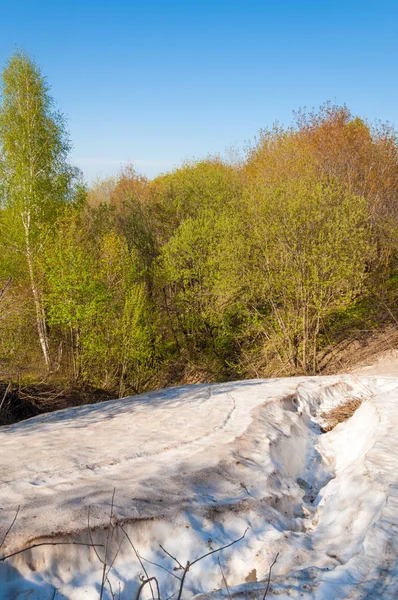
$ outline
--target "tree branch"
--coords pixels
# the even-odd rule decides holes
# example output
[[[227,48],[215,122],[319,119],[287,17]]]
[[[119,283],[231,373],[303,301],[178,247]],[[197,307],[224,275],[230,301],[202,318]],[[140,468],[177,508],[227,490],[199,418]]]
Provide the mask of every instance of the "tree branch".
[[[148,573],[142,561],[140,556],[133,543],[126,531],[124,529],[122,525],[118,525],[126,537],[132,548],[143,570],[149,584],[151,590],[152,598],[154,600],[154,594],[151,582],[152,577],[149,577]],[[160,600],[160,597],[158,593],[158,600]]]
[[[278,552],[275,557],[274,561],[273,562],[270,566],[268,576],[267,586],[262,600],[265,600],[266,596],[267,596],[270,584],[271,576],[271,572],[273,567],[277,561],[279,554],[279,552]]]
[[[0,558],[0,562],[3,562],[8,559],[12,557],[28,551],[32,549],[44,546],[49,546],[70,545],[90,547],[104,547],[103,544],[90,544],[79,542],[44,542],[42,543],[34,544],[23,549],[14,552],[8,555],[4,556]]]
[[[190,563],[190,567],[191,567],[195,564],[208,556],[219,552],[237,543],[243,539],[245,538],[246,534],[249,529],[249,527],[247,527],[243,535],[239,538],[233,541],[228,544],[217,549],[213,550],[194,560],[194,561]]]
[[[20,505],[19,505],[17,510],[12,521],[3,538],[3,539],[0,544],[0,548],[4,545],[5,541],[13,526],[17,518],[18,514],[20,510]],[[5,396],[7,395],[5,393],[2,404],[3,404]],[[8,388],[7,387],[6,393],[7,393]],[[1,405],[0,407],[1,409]]]
[[[178,593],[177,600],[181,600],[184,585],[186,576],[191,567],[198,562],[211,555],[220,552],[225,549],[232,546],[240,541],[245,537],[249,527],[245,531],[243,535],[239,538],[219,548],[210,551],[191,562],[188,560],[184,568],[178,560],[178,559],[171,555],[164,547],[160,545],[161,549],[180,566],[178,567],[184,571],[180,580],[180,587]]]
[[[158,596],[159,600],[160,600],[160,592],[158,582],[156,578],[157,577],[150,577],[142,582],[136,593],[135,600],[139,600],[142,590],[145,586],[146,585],[152,581],[155,581],[157,588]]]

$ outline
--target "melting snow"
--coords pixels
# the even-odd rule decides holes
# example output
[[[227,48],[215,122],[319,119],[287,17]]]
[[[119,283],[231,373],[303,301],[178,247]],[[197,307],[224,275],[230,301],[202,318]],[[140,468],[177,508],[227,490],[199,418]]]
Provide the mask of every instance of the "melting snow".
[[[159,543],[183,563],[240,537],[249,526],[244,540],[195,564],[188,573],[183,599],[263,598],[269,567],[278,553],[267,598],[342,599],[395,599],[398,595],[398,377],[343,376],[244,381],[217,385],[188,386],[159,391],[141,396],[60,411],[1,428],[0,542],[20,505],[20,512],[0,551],[4,555],[33,544],[49,541],[89,543],[88,510],[94,543],[105,543],[112,494],[115,487],[114,523],[121,523],[144,561],[147,572],[158,577],[164,599],[176,591],[175,562],[161,550]],[[6,600],[43,599],[95,600],[99,597],[102,566],[93,550],[84,546],[59,545],[38,547],[0,563],[0,596]],[[116,559],[108,578],[117,598],[134,598],[143,570],[121,528],[113,528],[108,560]],[[353,398],[363,401],[353,417],[322,435],[323,413]],[[229,588],[225,587],[218,556]],[[108,584],[103,598],[111,598]],[[149,588],[140,598],[151,598]],[[161,564],[168,572],[151,563]]]

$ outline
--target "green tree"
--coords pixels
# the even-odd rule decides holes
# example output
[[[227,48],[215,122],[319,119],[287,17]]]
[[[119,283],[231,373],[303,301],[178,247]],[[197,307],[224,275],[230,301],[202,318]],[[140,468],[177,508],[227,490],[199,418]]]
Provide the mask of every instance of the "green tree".
[[[165,243],[173,234],[179,225],[187,218],[196,218],[203,210],[212,210],[217,214],[224,211],[227,207],[238,203],[241,197],[242,183],[238,170],[232,166],[227,164],[218,158],[209,159],[185,164],[171,173],[157,178],[148,184],[154,211],[157,216],[154,225],[159,240],[161,244]]]
[[[68,213],[58,220],[57,229],[52,233],[51,240],[43,253],[43,263],[46,279],[47,287],[44,299],[50,325],[54,327],[59,327],[65,338],[70,351],[72,364],[73,378],[76,382],[84,380],[85,374],[89,369],[87,358],[89,341],[94,337],[93,332],[106,301],[106,291],[98,276],[98,245],[83,221],[82,217],[76,210]]]
[[[60,207],[65,201],[70,200],[76,173],[67,163],[67,156],[70,146],[63,116],[54,109],[54,104],[49,92],[49,87],[37,64],[23,52],[16,52],[10,59],[2,74],[2,98],[0,110],[0,130],[2,194],[1,202],[4,210],[2,222],[2,243],[16,250],[25,266],[34,305],[38,335],[46,367],[50,369],[51,361],[47,324],[43,301],[43,288],[37,258],[42,249]]]
[[[207,209],[200,212],[195,218],[189,217],[179,226],[174,235],[163,248],[158,264],[160,282],[163,287],[162,306],[178,346],[185,349],[190,357],[196,360],[201,359],[212,364],[211,370],[217,369],[218,373],[228,375],[234,352],[234,338],[238,333],[242,317],[235,294],[233,278],[234,271],[235,244],[239,222],[231,211],[217,214],[214,210]]]
[[[253,296],[265,314],[265,327],[274,332],[271,341],[277,346],[281,359],[289,360],[293,368],[306,372],[317,370],[318,337],[327,317],[332,311],[346,306],[361,290],[366,270],[366,263],[371,255],[372,247],[369,224],[369,210],[365,199],[350,192],[334,181],[318,181],[312,178],[291,182],[282,187],[256,186],[248,192],[247,205],[252,235],[248,239],[249,251],[246,278],[254,289]]]
[[[45,301],[50,324],[67,343],[71,359],[73,380],[81,384],[90,384],[119,391],[119,395],[123,395],[126,389],[139,390],[147,378],[153,361],[153,318],[150,313],[148,300],[144,283],[140,282],[137,274],[135,253],[129,251],[126,241],[114,231],[103,231],[104,223],[91,222],[92,216],[90,211],[69,210],[58,222],[58,228],[53,234],[44,256],[44,267],[47,284]]]

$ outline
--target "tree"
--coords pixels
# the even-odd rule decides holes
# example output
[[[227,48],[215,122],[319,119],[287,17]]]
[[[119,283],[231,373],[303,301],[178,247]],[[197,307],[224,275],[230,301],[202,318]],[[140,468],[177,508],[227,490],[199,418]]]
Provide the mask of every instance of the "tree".
[[[258,305],[269,308],[265,324],[273,334],[273,342],[279,346],[279,355],[289,360],[293,369],[305,372],[317,372],[318,337],[328,315],[334,310],[347,306],[361,290],[366,270],[366,262],[371,255],[372,247],[369,231],[369,211],[365,199],[350,192],[333,180],[318,181],[310,177],[301,181],[289,182],[282,187],[254,186],[248,194],[247,203],[252,232],[250,243],[252,247],[251,260],[247,266],[247,277],[251,279]]]
[[[37,331],[45,363],[49,370],[51,362],[46,317],[43,304],[43,296],[37,260],[61,205],[71,197],[72,185],[76,172],[67,164],[67,156],[70,146],[63,116],[54,109],[54,104],[49,92],[49,87],[37,64],[26,54],[18,51],[10,59],[2,74],[2,100],[0,108],[0,128],[2,196],[1,203],[4,207],[3,224],[3,240],[21,256],[26,269],[35,310]]]
[[[391,125],[382,123],[370,124],[365,120],[353,115],[346,106],[338,106],[327,102],[318,109],[308,112],[301,110],[297,112],[294,125],[287,128],[276,126],[269,130],[261,131],[259,139],[250,151],[245,168],[246,177],[264,185],[282,186],[287,182],[312,177],[320,181],[332,177],[351,192],[366,199],[369,209],[373,233],[377,240],[377,251],[373,259],[384,267],[390,258],[397,254],[398,211],[397,207],[398,187],[397,134]]]
[[[230,274],[237,234],[237,217],[242,189],[239,173],[232,167],[217,159],[190,163],[169,175],[152,182],[151,190],[159,204],[168,208],[168,219],[164,220],[160,239],[163,243],[157,263],[157,283],[161,291],[159,303],[173,332],[174,341],[179,350],[184,349],[193,360],[205,359],[206,363],[211,362],[212,368],[227,374],[230,369],[229,363],[233,354],[233,330],[238,328],[235,302],[233,297]]]
[[[229,205],[236,205],[239,201],[242,185],[240,174],[235,168],[216,157],[194,162],[189,162],[169,174],[157,177],[148,185],[153,208],[158,220],[155,226],[160,244],[166,243],[173,235],[178,226],[186,219],[195,218],[204,210],[214,210],[217,214],[221,212]]]
[[[92,331],[102,312],[105,302],[105,290],[98,277],[97,268],[97,245],[77,211],[68,211],[63,217],[59,219],[57,229],[51,234],[51,242],[43,253],[43,265],[46,275],[47,287],[44,299],[50,325],[55,328],[59,327],[63,333],[70,349],[74,382],[83,379],[86,368],[87,340],[92,338]]]
[[[90,211],[66,210],[64,216],[58,220],[57,230],[52,233],[51,240],[43,257],[47,286],[45,300],[50,325],[57,331],[66,342],[71,361],[74,383],[89,384],[117,390],[121,396],[128,390],[139,391],[148,377],[154,359],[153,344],[154,332],[153,321],[145,287],[137,275],[135,252],[129,251],[126,241],[114,231],[104,231],[105,223],[92,223]]]

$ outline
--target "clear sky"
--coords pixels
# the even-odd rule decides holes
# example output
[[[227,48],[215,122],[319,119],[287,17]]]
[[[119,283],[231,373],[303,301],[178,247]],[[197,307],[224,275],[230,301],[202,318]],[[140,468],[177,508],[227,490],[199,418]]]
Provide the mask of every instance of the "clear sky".
[[[25,49],[38,61],[52,88],[52,94],[67,118],[74,147],[72,159],[83,171],[89,181],[97,174],[106,175],[115,174],[124,162],[132,161],[140,171],[150,176],[169,169],[186,159],[224,151],[230,145],[242,146],[262,128],[276,121],[291,123],[293,110],[303,106],[311,108],[329,100],[347,104],[352,111],[371,120],[378,118],[398,124],[398,0],[184,0],[0,0],[0,64],[18,47]]]

